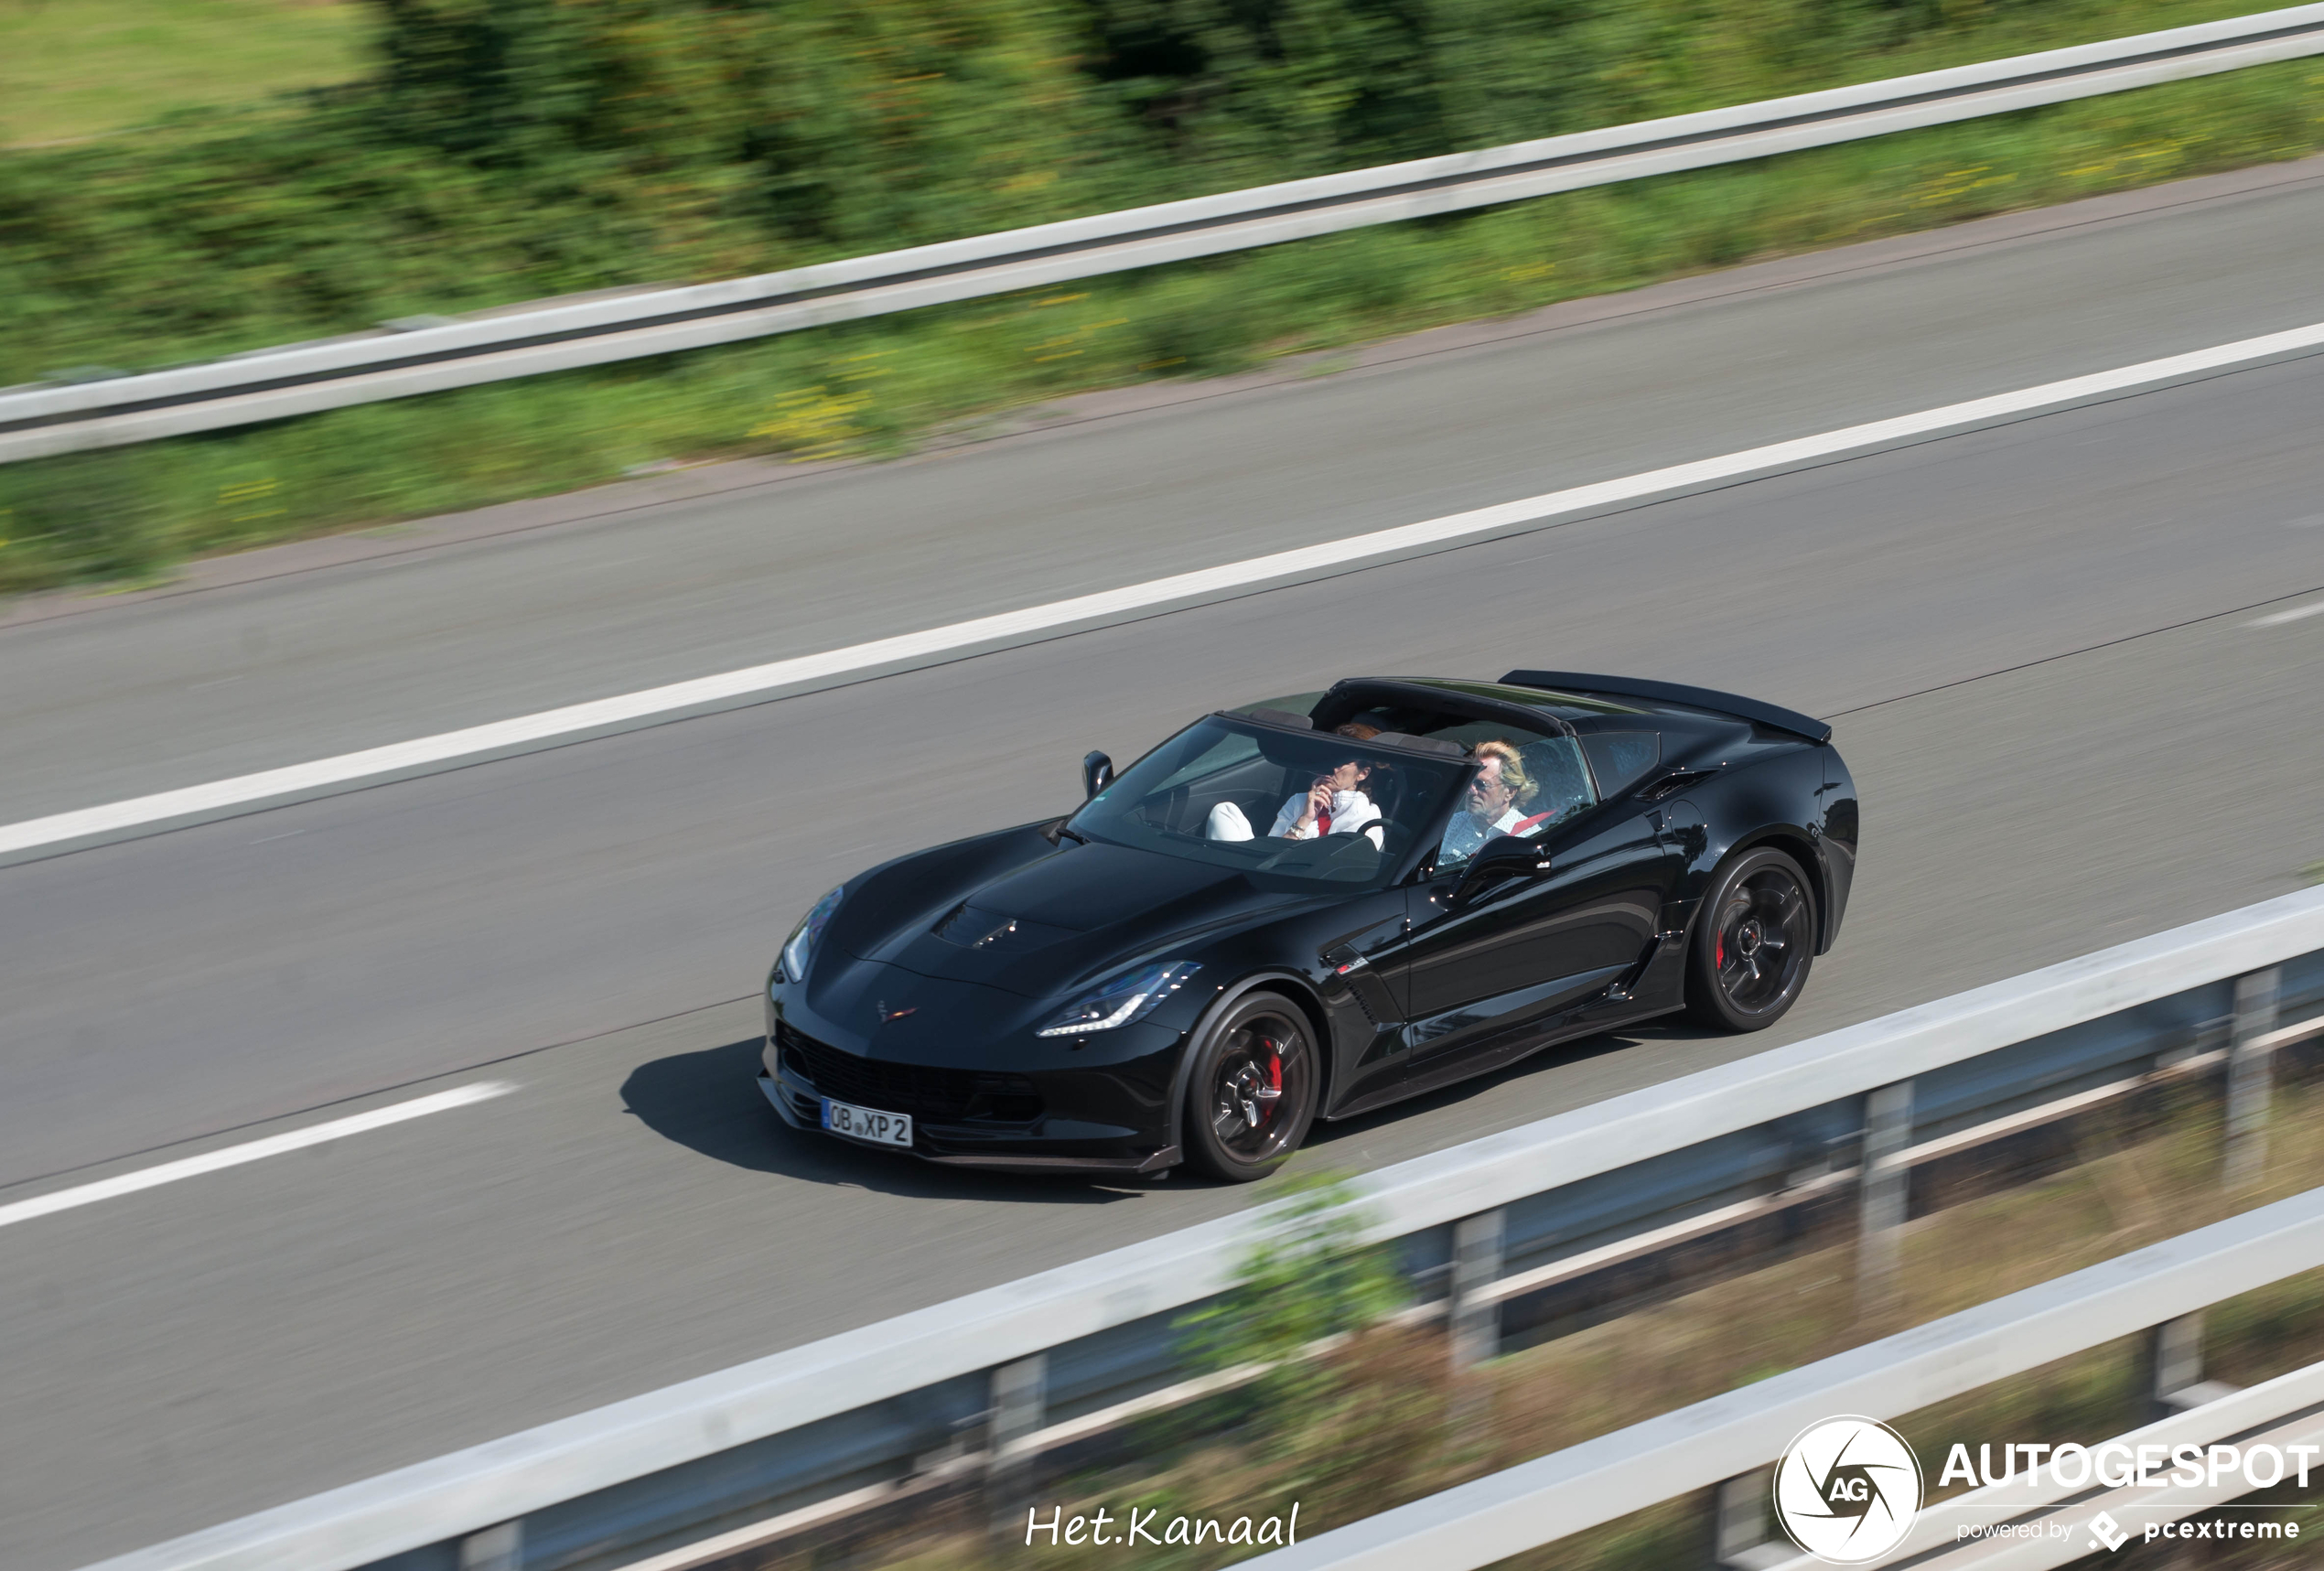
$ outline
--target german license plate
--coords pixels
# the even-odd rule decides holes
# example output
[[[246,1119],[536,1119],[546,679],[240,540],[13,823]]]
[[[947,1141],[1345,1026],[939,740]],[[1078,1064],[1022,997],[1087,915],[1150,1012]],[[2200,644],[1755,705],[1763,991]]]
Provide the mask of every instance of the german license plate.
[[[857,1140],[908,1148],[912,1145],[911,1119],[909,1115],[868,1109],[824,1098],[822,1102],[821,1124],[824,1130]]]

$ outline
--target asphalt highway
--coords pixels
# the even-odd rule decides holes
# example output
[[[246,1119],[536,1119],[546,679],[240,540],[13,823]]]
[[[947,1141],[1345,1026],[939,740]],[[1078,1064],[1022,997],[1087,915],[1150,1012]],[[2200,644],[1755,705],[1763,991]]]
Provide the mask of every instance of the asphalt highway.
[[[2324,159],[2271,167],[1795,258],[1311,360],[1267,377],[1092,396],[1014,423],[1040,429],[862,469],[748,466],[248,554],[227,566],[251,581],[196,595],[54,597],[0,616],[1,823],[31,818],[899,633],[2310,324],[2319,317],[2315,260],[2324,248]],[[743,488],[674,504],[653,499],[720,482]]]
[[[2324,595],[2324,359],[2310,359],[872,683],[0,870],[0,1204],[486,1077],[515,1082],[506,1097],[0,1229],[0,1532],[11,1565],[69,1566],[1241,1207],[1250,1194],[1186,1182],[1106,1187],[966,1178],[788,1135],[751,1090],[758,978],[787,923],[836,878],[897,850],[1070,806],[1083,749],[1130,757],[1200,710],[1367,672],[1493,675],[1518,663],[1633,671],[1747,691],[1831,717],[1867,801],[1864,868],[1844,940],[1777,1032],[1745,1039],[1650,1028],[1321,1135],[1301,1162],[1361,1169],[2284,891],[2323,855],[2324,617],[2267,621]],[[626,517],[586,520],[0,629],[12,816],[304,757],[1392,522],[2318,319],[2324,188],[2278,178],[2074,224],[2037,214],[1735,289],[1601,319],[991,443],[919,464],[820,474]]]

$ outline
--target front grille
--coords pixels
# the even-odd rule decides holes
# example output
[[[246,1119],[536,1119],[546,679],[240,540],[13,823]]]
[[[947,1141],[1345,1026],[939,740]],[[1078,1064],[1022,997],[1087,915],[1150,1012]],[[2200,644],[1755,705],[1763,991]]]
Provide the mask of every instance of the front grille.
[[[1030,1078],[1020,1074],[925,1067],[862,1059],[818,1041],[779,1021],[777,1038],[786,1069],[809,1081],[823,1095],[841,1101],[933,1120],[987,1119],[1006,1122],[1028,1122],[1040,1115],[1043,1104]]]

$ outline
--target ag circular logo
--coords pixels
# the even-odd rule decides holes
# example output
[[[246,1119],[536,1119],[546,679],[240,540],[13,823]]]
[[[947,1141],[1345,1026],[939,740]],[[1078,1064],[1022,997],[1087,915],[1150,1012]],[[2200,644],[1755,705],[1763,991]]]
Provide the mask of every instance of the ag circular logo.
[[[1776,1466],[1772,1505],[1780,1523],[1802,1550],[1821,1560],[1845,1566],[1872,1562],[1898,1545],[1909,1531],[1922,1501],[1922,1479],[1917,1458],[1904,1439],[1886,1425],[1864,1417],[1842,1416],[1820,1421],[1795,1437]]]

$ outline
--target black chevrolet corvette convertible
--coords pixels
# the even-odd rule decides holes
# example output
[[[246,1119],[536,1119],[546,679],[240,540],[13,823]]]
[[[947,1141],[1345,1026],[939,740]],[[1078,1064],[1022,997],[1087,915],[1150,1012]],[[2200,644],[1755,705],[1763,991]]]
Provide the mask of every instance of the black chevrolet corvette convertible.
[[[1254,1179],[1286,1160],[1316,1118],[1340,1118],[1497,1068],[1555,1043],[1680,1009],[1717,1028],[1756,1030],[1782,1017],[1839,930],[1859,837],[1856,788],[1820,720],[1739,696],[1650,681],[1519,670],[1496,682],[1368,678],[1199,719],[1117,776],[1101,753],[1083,760],[1087,799],[1075,813],[918,851],[851,879],[816,903],[784,943],[769,977],[763,1092],[791,1124],[966,1167],[1155,1174],[1186,1162],[1226,1180]]]

